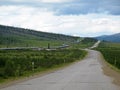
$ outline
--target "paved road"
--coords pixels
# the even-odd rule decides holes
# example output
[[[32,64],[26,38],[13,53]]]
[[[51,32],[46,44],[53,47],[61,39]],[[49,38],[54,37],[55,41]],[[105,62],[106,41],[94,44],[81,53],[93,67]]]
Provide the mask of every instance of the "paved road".
[[[117,86],[112,83],[113,79],[103,74],[102,65],[100,62],[100,53],[96,51],[92,50],[88,50],[88,54],[86,58],[83,60],[65,68],[61,70],[55,71],[49,74],[45,75],[41,77],[35,78],[24,82],[18,83],[12,86],[7,87],[0,90],[119,90],[118,88],[118,86]]]
[[[98,41],[91,47],[89,48],[92,49],[96,47],[98,47],[98,45],[99,45],[101,41],[100,40]]]

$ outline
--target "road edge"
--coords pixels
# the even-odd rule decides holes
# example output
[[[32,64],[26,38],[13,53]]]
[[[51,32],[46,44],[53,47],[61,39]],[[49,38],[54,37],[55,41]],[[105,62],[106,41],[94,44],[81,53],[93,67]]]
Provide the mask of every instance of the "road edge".
[[[57,66],[49,69],[47,69],[44,71],[39,72],[34,74],[27,77],[28,76],[17,78],[19,79],[14,79],[11,81],[3,83],[0,84],[0,89],[8,87],[16,84],[19,83],[30,80],[31,79],[32,79],[44,76],[45,75],[52,73],[56,71],[61,70],[70,66],[83,60],[85,59],[83,58],[87,58],[86,57],[88,54],[89,53],[85,50],[84,50],[86,53],[84,57],[79,59],[73,62],[69,63],[67,63],[60,65]]]
[[[119,90],[120,88],[120,72],[119,72],[112,68],[108,62],[107,63],[105,59],[104,58],[104,57],[100,51],[98,51],[100,55],[100,60],[99,60],[102,65],[102,69],[104,74],[107,76],[111,77],[113,79],[112,83],[118,86]],[[95,49],[95,51],[96,51],[96,50]]]

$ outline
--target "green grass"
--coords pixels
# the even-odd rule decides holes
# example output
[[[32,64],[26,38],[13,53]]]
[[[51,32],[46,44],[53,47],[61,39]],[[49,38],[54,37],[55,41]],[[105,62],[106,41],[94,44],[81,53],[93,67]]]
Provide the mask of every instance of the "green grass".
[[[34,40],[24,40],[24,41],[16,43],[6,44],[2,45],[4,44],[0,44],[0,48],[4,48],[9,47],[7,48],[16,47],[38,47],[47,48],[48,44],[49,43],[51,47],[60,46],[66,42],[62,41],[56,41],[50,40],[52,41],[47,40],[49,41],[45,40],[46,41],[38,40],[40,41]]]
[[[102,42],[101,44],[100,42],[99,48],[116,48],[120,49],[120,43],[116,43],[108,42]]]
[[[112,43],[106,42],[102,42],[97,49],[98,50],[102,53],[106,61],[115,67],[119,69],[120,69],[120,43]]]
[[[76,49],[79,48],[85,49],[83,48],[88,48],[94,45],[95,42],[89,42],[87,43],[81,43],[73,44],[69,47],[72,48]]]

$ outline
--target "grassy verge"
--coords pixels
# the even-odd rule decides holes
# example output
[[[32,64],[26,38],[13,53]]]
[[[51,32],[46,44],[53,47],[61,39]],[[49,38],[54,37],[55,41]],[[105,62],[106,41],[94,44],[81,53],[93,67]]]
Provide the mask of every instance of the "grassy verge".
[[[104,60],[106,65],[110,67],[112,69],[120,73],[120,69],[119,69],[113,65],[109,63],[105,60]]]
[[[110,67],[118,71],[120,70],[120,44],[118,43],[114,43],[102,42],[97,49],[99,51],[102,53],[106,61]]]
[[[0,65],[2,68],[0,69],[2,69],[0,73],[1,73],[0,79],[0,83],[1,85],[12,82],[18,81],[20,80],[21,82],[21,79],[24,80],[27,78],[31,78],[31,76],[34,77],[32,76],[37,76],[52,72],[53,71],[60,69],[69,65],[73,63],[71,62],[75,62],[82,59],[83,58],[84,58],[87,53],[86,51],[80,50],[75,50],[71,49],[73,50],[64,50],[48,51],[30,51],[32,50],[28,51],[2,51],[1,50],[0,55],[1,60],[0,58],[1,65]],[[5,72],[6,67],[11,70],[10,68],[12,67],[12,70],[16,72],[9,74],[8,73],[10,72],[5,73]],[[31,65],[31,63],[29,67],[29,63],[33,62],[34,60],[34,71]],[[15,63],[14,64],[12,63],[6,63],[10,60]],[[11,67],[7,64],[11,64],[16,67],[15,68],[11,66]],[[2,76],[4,75],[6,76],[6,75],[7,73],[7,77]],[[23,70],[25,71],[20,71],[19,70],[23,69],[21,70]],[[17,61],[17,62],[14,61],[18,60]],[[22,68],[20,69],[18,68]],[[19,73],[17,72],[19,71]],[[2,73],[3,71],[4,73]],[[4,61],[6,62],[3,62]],[[6,66],[7,65],[9,66]],[[20,65],[22,66],[19,66]]]
[[[22,81],[29,80],[29,79],[36,78],[36,77],[42,76],[46,74],[52,73],[53,71],[59,70],[64,68],[72,64],[75,63],[74,61],[73,63],[65,63],[60,65],[56,65],[50,68],[39,68],[37,69],[33,72],[33,71],[25,72],[25,74],[21,76],[18,77],[9,77],[8,79],[3,79],[3,78],[0,78],[0,88],[1,88],[7,85],[7,86],[16,83],[16,82],[22,82]],[[77,62],[77,61],[76,61]]]

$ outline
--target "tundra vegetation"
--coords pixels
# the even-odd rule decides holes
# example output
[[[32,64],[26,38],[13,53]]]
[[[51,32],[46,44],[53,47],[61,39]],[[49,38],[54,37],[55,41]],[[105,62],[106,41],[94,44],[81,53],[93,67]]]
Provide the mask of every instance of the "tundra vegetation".
[[[106,61],[112,65],[118,68],[119,70],[120,68],[120,43],[104,42],[103,42],[101,43],[100,43],[99,47],[96,49],[98,50],[102,53]]]
[[[86,52],[82,50],[74,49],[63,49],[61,50],[53,50],[49,51],[45,50],[38,51],[34,50],[0,50],[0,80],[2,79],[6,79],[10,77],[16,77],[24,75],[26,72],[30,72],[35,71],[41,68],[43,69],[44,68],[50,68],[56,65],[60,65],[61,64],[73,62],[82,58],[85,56]]]
[[[82,58],[86,55],[86,51],[80,50],[80,48],[86,48],[91,46],[97,41],[96,39],[88,38],[75,37],[66,35],[50,33],[36,31],[28,29],[14,27],[8,26],[0,25],[0,48],[10,48],[8,49],[0,49],[0,82],[4,82],[5,80],[9,80],[10,78],[23,77],[29,74],[30,75],[34,73],[43,71],[47,70],[56,66],[58,66],[72,62],[73,62]],[[17,48],[15,47],[21,48],[23,49],[10,49],[13,48]],[[34,50],[29,47],[37,47]]]

